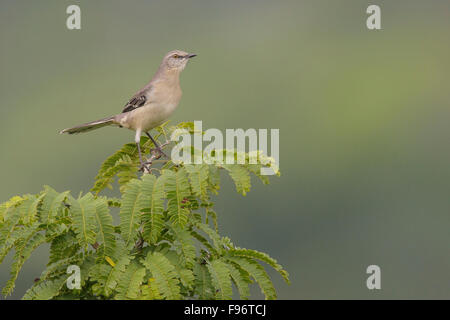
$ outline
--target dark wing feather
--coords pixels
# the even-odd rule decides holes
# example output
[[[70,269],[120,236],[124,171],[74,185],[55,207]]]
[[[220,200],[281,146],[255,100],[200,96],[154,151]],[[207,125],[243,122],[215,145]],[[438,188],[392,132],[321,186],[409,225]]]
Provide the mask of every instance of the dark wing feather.
[[[141,107],[149,103],[148,99],[149,100],[151,96],[151,92],[153,89],[152,81],[144,87],[131,97],[131,99],[126,103],[122,112],[123,113],[129,112]]]
[[[126,104],[122,112],[123,113],[131,111],[143,106],[146,103],[147,99],[145,95],[146,94],[140,93],[131,98]]]

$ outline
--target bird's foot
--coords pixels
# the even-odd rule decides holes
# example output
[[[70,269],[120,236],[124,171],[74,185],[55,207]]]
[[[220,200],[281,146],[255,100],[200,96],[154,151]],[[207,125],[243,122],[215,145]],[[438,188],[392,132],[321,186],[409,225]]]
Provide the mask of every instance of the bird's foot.
[[[150,169],[148,165],[151,165],[151,161],[149,164],[149,162],[145,163],[141,162],[141,165],[139,171],[142,171],[144,173],[150,173]]]
[[[160,146],[159,148],[151,149],[150,152],[152,155],[155,155],[155,159],[159,159],[162,156],[167,157],[165,158],[170,159],[162,150]]]

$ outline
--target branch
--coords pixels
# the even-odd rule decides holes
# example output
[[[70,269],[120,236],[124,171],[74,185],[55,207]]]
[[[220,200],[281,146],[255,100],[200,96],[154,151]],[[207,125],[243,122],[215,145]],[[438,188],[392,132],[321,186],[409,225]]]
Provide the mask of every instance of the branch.
[[[145,175],[145,173],[152,173],[150,172],[156,168],[149,168],[153,163],[154,162],[159,159],[162,155],[158,150],[159,149],[151,149],[151,153],[152,153],[151,157],[147,159],[147,161],[143,167],[141,169]],[[166,140],[166,142],[160,145],[160,149],[162,149],[171,143],[171,141]],[[169,161],[170,159],[166,160],[162,160],[165,162]]]

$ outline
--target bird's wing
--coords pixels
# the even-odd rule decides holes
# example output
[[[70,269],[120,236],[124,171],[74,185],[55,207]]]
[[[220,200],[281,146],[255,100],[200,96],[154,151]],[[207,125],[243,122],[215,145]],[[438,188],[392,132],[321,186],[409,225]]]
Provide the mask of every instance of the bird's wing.
[[[123,113],[129,112],[138,108],[141,107],[146,104],[148,99],[147,98],[152,88],[152,86],[147,86],[138,92],[126,103],[122,112]]]

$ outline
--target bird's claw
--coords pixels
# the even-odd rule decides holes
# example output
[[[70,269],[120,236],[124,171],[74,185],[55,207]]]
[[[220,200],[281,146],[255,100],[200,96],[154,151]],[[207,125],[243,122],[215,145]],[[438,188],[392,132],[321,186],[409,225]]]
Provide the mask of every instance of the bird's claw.
[[[156,149],[151,149],[150,152],[151,154],[155,155],[155,159],[159,159],[162,156],[166,157],[168,159],[170,158],[163,152],[161,148],[154,148]]]
[[[149,173],[150,171],[150,167],[149,169],[148,164],[152,165],[150,164],[152,163],[148,163],[149,162],[145,163],[141,163],[141,165],[139,171],[141,171],[145,173],[145,172]]]

